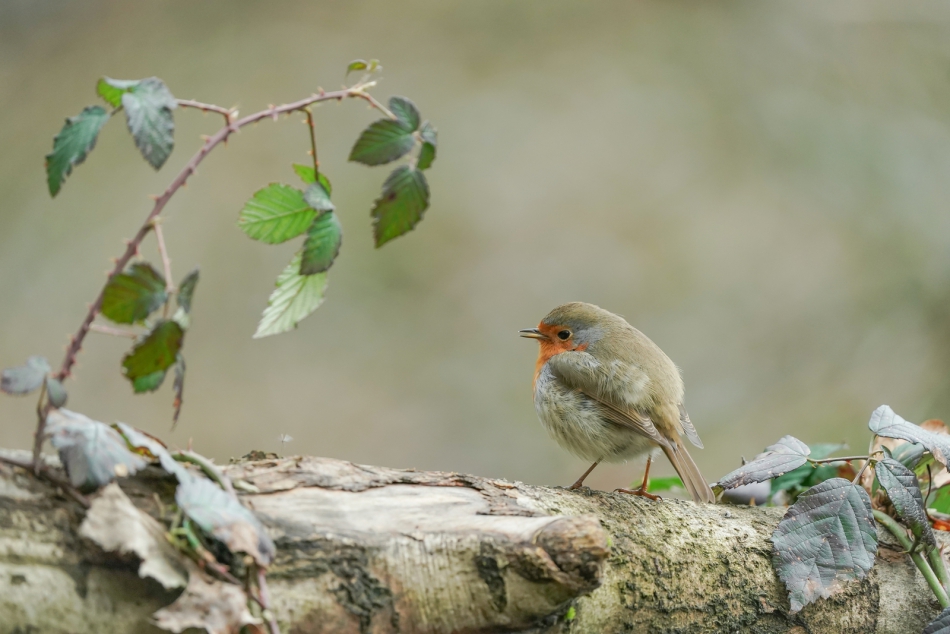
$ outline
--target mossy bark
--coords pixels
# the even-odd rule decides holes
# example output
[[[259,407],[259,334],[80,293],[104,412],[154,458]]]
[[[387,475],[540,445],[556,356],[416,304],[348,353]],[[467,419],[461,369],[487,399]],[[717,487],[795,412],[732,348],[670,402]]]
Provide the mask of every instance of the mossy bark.
[[[654,502],[622,494],[532,486],[457,474],[395,470],[315,457],[245,462],[228,468],[229,475],[260,490],[241,499],[261,517],[278,546],[278,556],[267,575],[281,630],[298,633],[562,632],[599,634],[616,632],[693,633],[697,632],[917,634],[940,610],[919,573],[885,534],[872,575],[840,595],[790,615],[786,593],[771,568],[769,536],[780,519],[782,510],[703,505],[673,500]],[[76,534],[84,512],[77,504],[21,470],[0,465],[0,634],[33,632],[110,633],[153,631],[149,615],[175,598],[154,581],[136,577],[136,561],[103,553]],[[168,496],[169,480],[152,469],[120,483],[140,509],[156,512],[155,494]]]

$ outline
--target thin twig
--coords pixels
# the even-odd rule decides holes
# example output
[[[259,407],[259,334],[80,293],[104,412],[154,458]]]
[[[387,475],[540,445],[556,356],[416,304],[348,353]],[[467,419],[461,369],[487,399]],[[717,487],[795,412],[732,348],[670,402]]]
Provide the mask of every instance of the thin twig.
[[[317,148],[315,136],[315,127],[311,110],[305,107],[304,112],[306,113],[308,128],[309,126],[310,137],[312,149],[311,151],[313,159],[314,173],[315,182],[318,182],[319,170],[319,163],[317,153]]]
[[[950,608],[950,598],[938,579],[933,570],[919,552],[912,552],[913,544],[906,532],[893,518],[879,510],[873,510],[874,518],[891,532],[901,545],[910,555],[915,564],[921,572],[930,587],[936,596],[942,608]]]
[[[816,464],[839,462],[850,462],[856,460],[867,460],[871,457],[866,455],[864,456],[853,456],[832,458],[820,459],[808,459],[809,463]]]
[[[135,331],[120,329],[109,326],[97,324],[90,324],[89,330],[101,334],[119,337],[123,337],[135,339],[139,336]]]
[[[158,248],[162,262],[164,275],[166,282],[166,298],[163,310],[163,317],[167,319],[171,303],[171,297],[175,290],[175,286],[172,279],[171,266],[171,262],[167,250],[161,226],[161,217],[155,217],[151,222],[156,237]]]
[[[184,185],[197,167],[212,150],[242,128],[267,118],[276,119],[279,115],[301,110],[315,103],[334,100],[339,101],[348,98],[362,98],[392,118],[396,117],[364,90],[376,84],[370,81],[337,91],[314,94],[298,101],[278,106],[273,106],[235,121],[231,115],[227,117],[228,123],[216,133],[206,139],[203,145],[186,164],[162,194],[156,198],[153,206],[136,234],[127,244],[125,252],[118,258],[103,287],[89,308],[76,333],[72,336],[63,361],[56,378],[61,381],[69,377],[77,356],[96,316],[101,309],[105,288],[113,277],[123,271],[130,260],[135,256],[141,243],[152,228],[152,222],[163,210],[172,196]],[[38,463],[42,447],[45,424],[45,417],[41,417],[38,424],[33,448],[34,463]],[[178,104],[187,107],[199,107],[197,102],[182,100]],[[206,110],[222,112],[227,109],[219,107],[211,108],[209,104],[202,104]]]
[[[266,576],[264,568],[257,567],[257,579],[259,595],[259,603],[263,610],[263,614],[267,621],[270,632],[270,634],[281,634],[275,616],[270,608],[270,599],[266,581]]]
[[[215,112],[225,117],[226,125],[230,125],[231,122],[236,113],[235,109],[230,109],[212,104],[208,104],[192,100],[178,99],[177,103],[179,107],[194,108],[198,109],[204,112]]]

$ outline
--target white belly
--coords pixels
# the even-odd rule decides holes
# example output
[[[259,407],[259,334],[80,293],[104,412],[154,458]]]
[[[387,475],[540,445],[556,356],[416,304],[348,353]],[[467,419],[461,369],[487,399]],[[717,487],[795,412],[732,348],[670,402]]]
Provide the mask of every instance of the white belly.
[[[535,387],[535,406],[541,422],[550,435],[563,447],[579,458],[593,462],[619,462],[646,455],[658,446],[646,437],[630,429],[603,419],[594,408],[593,403],[586,395],[562,386],[547,368],[542,368]]]

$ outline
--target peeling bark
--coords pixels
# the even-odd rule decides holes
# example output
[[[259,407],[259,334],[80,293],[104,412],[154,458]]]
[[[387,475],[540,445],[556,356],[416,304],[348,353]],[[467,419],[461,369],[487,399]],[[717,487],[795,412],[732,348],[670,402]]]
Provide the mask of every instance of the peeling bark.
[[[387,469],[316,457],[244,462],[225,469],[231,477],[259,490],[241,499],[260,516],[277,545],[278,555],[268,574],[273,604],[284,633],[570,632],[575,633],[636,632],[863,633],[918,634],[940,611],[923,579],[897,545],[880,532],[882,546],[871,575],[842,594],[789,617],[787,597],[771,568],[769,536],[782,516],[781,509],[715,506],[668,500],[657,503],[621,494],[531,486],[458,474]],[[137,559],[103,553],[77,533],[84,511],[52,487],[19,470],[0,465],[0,634],[19,632],[153,632],[150,615],[176,598],[156,582],[136,577]],[[119,483],[139,509],[156,513],[155,493],[167,499],[173,482],[154,468]]]

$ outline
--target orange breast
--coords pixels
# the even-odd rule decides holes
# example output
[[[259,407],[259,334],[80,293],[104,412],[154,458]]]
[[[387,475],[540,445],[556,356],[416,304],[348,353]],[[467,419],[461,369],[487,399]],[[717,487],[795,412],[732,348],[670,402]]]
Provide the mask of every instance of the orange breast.
[[[566,342],[539,340],[539,353],[536,364],[533,382],[533,387],[536,386],[537,380],[543,367],[549,359],[558,354],[570,351],[582,351],[589,347],[587,343],[574,347],[571,342]]]

